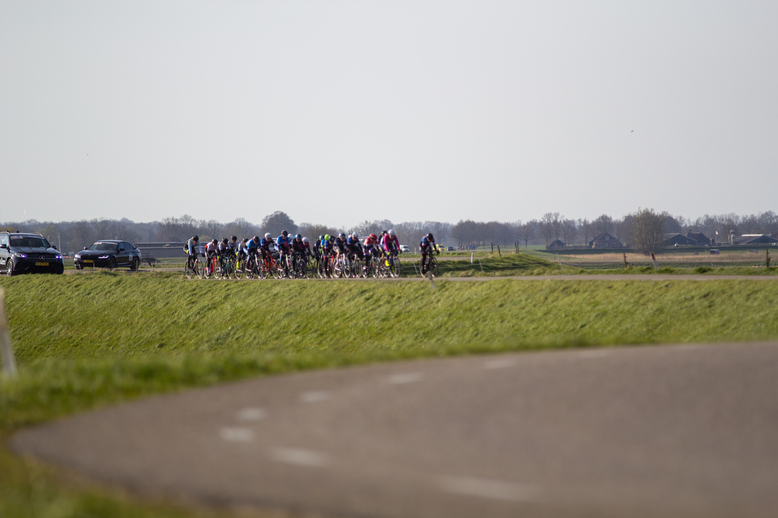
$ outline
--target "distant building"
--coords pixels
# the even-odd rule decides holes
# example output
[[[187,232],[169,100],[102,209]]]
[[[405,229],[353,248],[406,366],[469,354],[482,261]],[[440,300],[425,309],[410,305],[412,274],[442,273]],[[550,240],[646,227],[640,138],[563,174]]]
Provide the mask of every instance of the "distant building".
[[[736,245],[745,245],[768,244],[778,244],[778,240],[765,234],[746,234],[739,237],[735,238],[734,243]]]
[[[622,248],[622,243],[615,237],[608,233],[603,233],[593,239],[593,240],[588,243],[591,248],[608,248],[613,249],[618,248]]]
[[[547,250],[548,249],[562,248],[566,246],[564,242],[558,239],[557,239],[547,246]]]
[[[663,246],[697,246],[697,241],[689,237],[683,235],[679,233],[668,233],[664,235]]]
[[[694,231],[693,229],[690,229],[685,236],[695,241],[697,246],[706,246],[714,244],[711,239],[707,237],[701,232]]]

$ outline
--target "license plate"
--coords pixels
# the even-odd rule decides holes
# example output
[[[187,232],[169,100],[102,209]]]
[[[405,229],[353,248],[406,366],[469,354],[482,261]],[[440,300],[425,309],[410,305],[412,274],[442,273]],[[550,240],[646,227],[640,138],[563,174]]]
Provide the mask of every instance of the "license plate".
[[[91,260],[85,260],[82,262],[87,263],[92,263],[95,261]]]
[[[36,262],[36,266],[49,266],[49,263],[47,262]]]

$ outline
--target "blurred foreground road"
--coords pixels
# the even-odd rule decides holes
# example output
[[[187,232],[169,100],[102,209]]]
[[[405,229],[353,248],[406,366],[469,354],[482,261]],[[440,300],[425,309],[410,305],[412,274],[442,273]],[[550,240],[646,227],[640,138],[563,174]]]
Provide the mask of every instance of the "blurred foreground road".
[[[231,508],[255,507],[327,516],[422,517],[778,517],[778,342],[773,343],[653,346],[538,352],[406,362],[269,377],[124,404],[21,432],[12,439],[12,448],[105,483],[116,484],[144,494],[164,495]]]

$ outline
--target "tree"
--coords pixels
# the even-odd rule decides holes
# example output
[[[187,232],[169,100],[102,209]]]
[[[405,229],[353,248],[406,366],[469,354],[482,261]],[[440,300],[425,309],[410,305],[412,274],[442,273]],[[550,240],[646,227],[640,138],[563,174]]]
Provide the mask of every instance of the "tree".
[[[613,218],[605,214],[603,214],[596,219],[592,221],[592,225],[594,230],[594,238],[605,233],[609,233],[613,232]]]
[[[234,221],[229,223],[224,226],[225,237],[230,237],[234,234],[239,239],[246,238],[250,239],[255,235],[259,235],[259,229],[257,226],[243,218],[239,218]]]
[[[287,230],[288,234],[297,234],[297,226],[291,218],[285,213],[281,211],[277,211],[263,218],[261,226],[262,228],[262,232],[269,232],[271,235],[276,236],[280,235],[283,230]]]
[[[525,249],[528,248],[528,242],[535,237],[535,229],[537,225],[537,220],[533,220],[523,224],[518,224],[516,233],[520,240],[523,240],[525,244]]]
[[[578,229],[575,220],[571,219],[564,219],[561,224],[561,232],[563,241],[567,245],[572,245],[573,240],[575,239],[578,234]]]
[[[637,251],[647,255],[659,249],[664,240],[664,216],[660,214],[655,213],[653,209],[639,209],[637,213],[631,215],[632,225],[632,247]]]

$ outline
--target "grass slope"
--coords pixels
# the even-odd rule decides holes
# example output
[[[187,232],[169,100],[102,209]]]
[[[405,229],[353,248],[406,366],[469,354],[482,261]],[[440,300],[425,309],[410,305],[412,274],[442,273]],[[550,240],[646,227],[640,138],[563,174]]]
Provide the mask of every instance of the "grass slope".
[[[427,282],[262,281],[252,282],[200,282],[183,280],[179,274],[128,275],[115,272],[75,276],[25,276],[0,280],[5,292],[12,337],[21,373],[15,380],[0,379],[0,441],[22,426],[135,397],[271,373],[404,358],[559,347],[636,343],[774,339],[778,334],[778,322],[773,313],[778,294],[778,283],[718,280],[705,282],[565,281],[525,282],[507,279],[484,282],[437,282],[434,291]],[[128,503],[117,496],[60,483],[48,470],[0,451],[0,516],[178,516],[189,513],[168,505]]]

